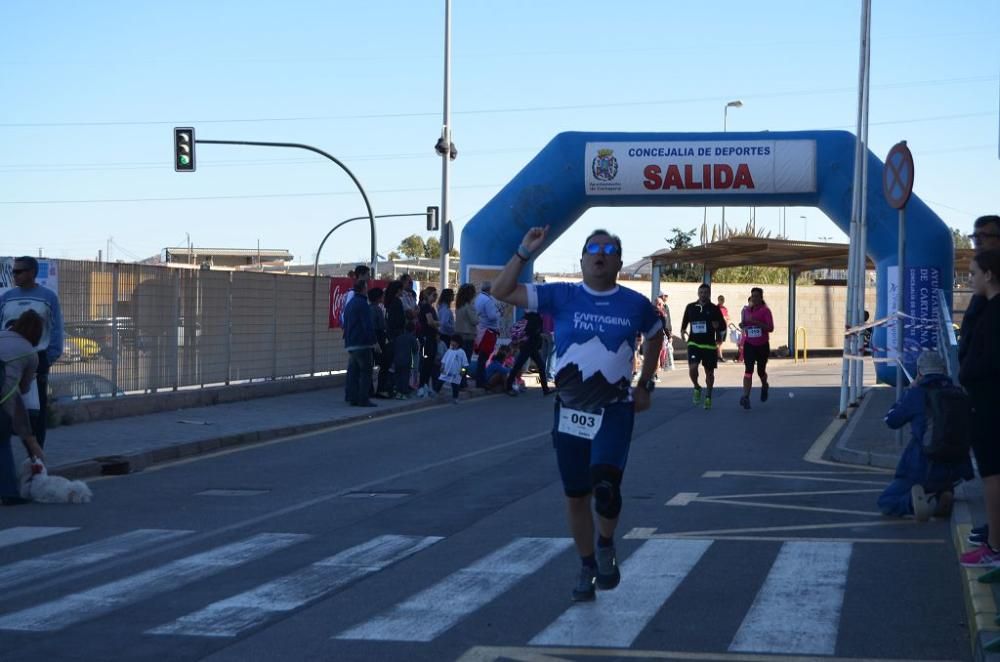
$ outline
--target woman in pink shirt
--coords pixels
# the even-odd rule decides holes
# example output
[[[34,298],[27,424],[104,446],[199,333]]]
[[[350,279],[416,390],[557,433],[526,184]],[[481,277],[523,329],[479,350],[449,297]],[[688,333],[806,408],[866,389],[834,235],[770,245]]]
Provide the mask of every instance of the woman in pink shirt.
[[[743,333],[744,343],[744,358],[745,372],[743,382],[743,395],[740,400],[740,405],[745,409],[750,409],[749,397],[751,390],[753,373],[755,363],[761,382],[761,402],[767,402],[769,390],[766,371],[766,366],[770,351],[769,342],[769,335],[774,329],[772,314],[763,299],[763,289],[752,287],[749,305],[743,309],[740,327]]]

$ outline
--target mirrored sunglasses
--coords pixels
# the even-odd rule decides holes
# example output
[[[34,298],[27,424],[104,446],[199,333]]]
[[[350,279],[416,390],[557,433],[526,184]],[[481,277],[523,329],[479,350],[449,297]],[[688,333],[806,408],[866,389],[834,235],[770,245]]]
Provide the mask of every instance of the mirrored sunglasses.
[[[602,252],[606,255],[612,255],[616,253],[617,249],[616,245],[612,243],[604,244],[593,242],[586,244],[586,252],[592,255],[596,255]]]

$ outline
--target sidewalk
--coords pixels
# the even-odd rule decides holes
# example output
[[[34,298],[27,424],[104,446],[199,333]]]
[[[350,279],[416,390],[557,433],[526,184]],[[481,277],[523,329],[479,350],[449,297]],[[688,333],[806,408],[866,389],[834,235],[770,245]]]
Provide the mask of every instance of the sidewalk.
[[[978,479],[961,484],[955,492],[956,499],[951,521],[953,543],[956,551],[956,561],[962,580],[973,658],[978,661],[1000,662],[1000,654],[985,651],[987,645],[1000,639],[1000,626],[996,622],[1000,600],[1000,576],[992,583],[981,583],[980,578],[987,574],[987,570],[958,567],[957,555],[970,549],[966,539],[972,527],[986,521],[982,482]],[[884,416],[896,400],[894,387],[878,386],[869,389],[860,405],[850,413],[849,419],[827,453],[827,458],[842,463],[894,469],[903,448],[896,440],[895,432],[888,429],[884,422]],[[903,443],[909,441],[909,428],[905,427]]]
[[[451,397],[402,400],[373,400],[378,406],[374,408],[352,407],[345,402],[343,388],[333,388],[174,411],[55,427],[48,431],[45,451],[51,472],[71,478],[85,478],[108,474],[122,474],[140,470],[149,465],[222,449],[316,430],[341,424],[449,403]],[[462,394],[463,399],[488,395],[476,388]],[[24,454],[20,444],[14,443],[15,455],[19,463]]]

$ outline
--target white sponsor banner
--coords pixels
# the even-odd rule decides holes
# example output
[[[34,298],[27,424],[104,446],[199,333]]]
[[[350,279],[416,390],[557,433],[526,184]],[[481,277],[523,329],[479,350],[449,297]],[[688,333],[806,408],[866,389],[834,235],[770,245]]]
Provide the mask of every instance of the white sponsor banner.
[[[734,140],[730,141],[665,142],[588,142],[585,151],[585,190],[588,195],[661,195],[810,193],[816,191],[816,145],[814,140]]]

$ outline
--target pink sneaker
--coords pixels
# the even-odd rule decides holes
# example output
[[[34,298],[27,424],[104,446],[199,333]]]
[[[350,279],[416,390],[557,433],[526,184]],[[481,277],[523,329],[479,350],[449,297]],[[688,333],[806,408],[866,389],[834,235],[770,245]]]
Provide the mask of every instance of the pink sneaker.
[[[995,567],[1000,566],[1000,551],[994,550],[987,544],[983,545],[965,553],[960,556],[960,562],[962,566],[969,567]]]

